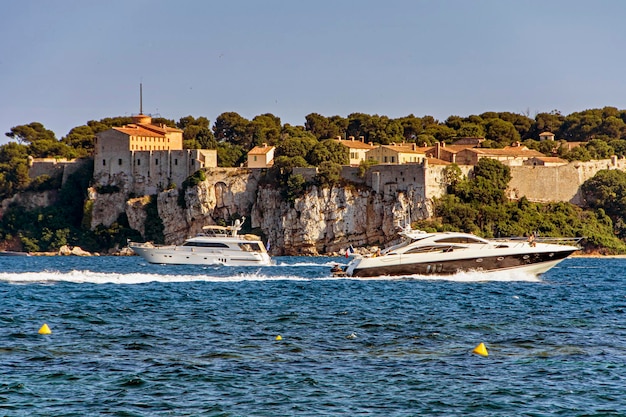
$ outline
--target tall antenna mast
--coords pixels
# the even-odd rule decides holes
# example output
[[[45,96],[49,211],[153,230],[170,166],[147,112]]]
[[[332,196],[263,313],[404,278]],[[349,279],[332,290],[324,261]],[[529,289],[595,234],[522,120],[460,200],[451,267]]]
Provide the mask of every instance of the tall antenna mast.
[[[142,83],[140,83],[140,113],[138,114],[143,114],[142,105]]]

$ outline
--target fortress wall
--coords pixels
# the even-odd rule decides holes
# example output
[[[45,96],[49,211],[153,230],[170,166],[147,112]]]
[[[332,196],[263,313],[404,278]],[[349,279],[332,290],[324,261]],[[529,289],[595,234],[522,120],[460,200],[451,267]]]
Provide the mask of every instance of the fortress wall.
[[[540,202],[553,202],[564,201],[579,205],[583,204],[582,198],[580,194],[580,186],[586,181],[594,176],[599,170],[614,169],[626,171],[626,160],[613,158],[611,159],[590,161],[586,162],[575,161],[563,166],[520,166],[510,167],[512,176],[508,190],[509,198],[515,199],[525,196],[531,201]]]
[[[425,180],[425,169],[423,164],[419,163],[395,165],[397,164],[382,165],[376,165],[370,168],[366,184],[378,191],[382,191],[382,186],[394,184],[397,190],[407,190],[411,188],[419,187],[424,188]]]
[[[57,176],[61,177],[62,183],[63,185],[69,176],[88,163],[92,163],[92,158],[84,158],[72,160],[49,158],[36,158],[30,160],[30,164],[28,173],[30,178],[33,179],[42,175],[47,175],[52,178]]]
[[[50,177],[62,176],[67,162],[60,163],[55,161],[40,161],[34,160],[29,168],[28,173],[29,177],[33,179],[42,175],[46,175]]]
[[[518,166],[510,167],[512,180],[509,183],[507,194],[510,199],[518,199],[524,196],[530,201],[539,202],[553,202],[564,201],[576,204],[580,203],[579,189],[581,184],[579,172],[572,164],[560,166]]]
[[[441,197],[447,193],[447,184],[445,183],[444,174],[446,169],[450,165],[427,165],[425,177],[426,194],[426,198],[430,200]],[[469,165],[458,165],[463,177],[468,177],[473,170],[473,166]]]

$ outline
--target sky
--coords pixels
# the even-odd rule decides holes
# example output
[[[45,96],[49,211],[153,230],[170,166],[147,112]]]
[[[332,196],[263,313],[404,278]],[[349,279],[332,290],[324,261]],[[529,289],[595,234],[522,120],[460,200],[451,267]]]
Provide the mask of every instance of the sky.
[[[304,125],[306,114],[347,117],[351,113],[379,114],[392,118],[431,115],[441,122],[452,115],[463,117],[488,111],[506,111],[529,115],[557,110],[564,114],[608,106],[626,109],[626,0],[333,0],[177,0],[0,0],[0,144],[10,140],[4,135],[14,126],[39,122],[61,139],[73,128],[94,120],[140,113],[139,84],[143,85],[143,113],[175,120],[186,116],[205,117],[212,123],[223,112],[235,112],[248,119],[268,112],[293,125]]]

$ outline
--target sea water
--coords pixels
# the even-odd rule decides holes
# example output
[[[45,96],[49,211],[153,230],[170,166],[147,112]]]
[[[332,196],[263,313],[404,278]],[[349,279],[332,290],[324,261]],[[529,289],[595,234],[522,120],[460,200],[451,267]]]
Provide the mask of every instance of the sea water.
[[[607,416],[626,415],[626,259],[569,258],[540,278],[513,273],[491,274],[469,273],[437,279],[419,276],[375,279],[334,279],[329,272],[334,262],[345,263],[345,258],[276,258],[274,266],[250,268],[151,265],[137,257],[0,257],[0,416],[421,416]],[[488,357],[471,352],[480,342],[486,345]],[[37,333],[45,322],[52,334]]]

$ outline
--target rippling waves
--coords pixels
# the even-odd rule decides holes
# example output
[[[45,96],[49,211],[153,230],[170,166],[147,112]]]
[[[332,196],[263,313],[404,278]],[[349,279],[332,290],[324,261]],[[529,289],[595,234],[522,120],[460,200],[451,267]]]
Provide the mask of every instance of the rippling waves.
[[[623,273],[626,259],[568,259],[540,279],[529,276],[466,274],[439,280],[423,277],[374,280],[331,279],[329,270],[332,263],[346,260],[329,258],[278,258],[276,266],[261,268],[240,268],[148,265],[134,258],[51,258],[0,259],[0,415],[17,416],[271,416],[370,415],[393,416],[434,415],[498,416],[507,415],[548,416],[593,416],[626,415],[626,302]],[[472,355],[472,349],[484,341],[490,356]],[[44,322],[53,330],[49,336],[36,333]]]

